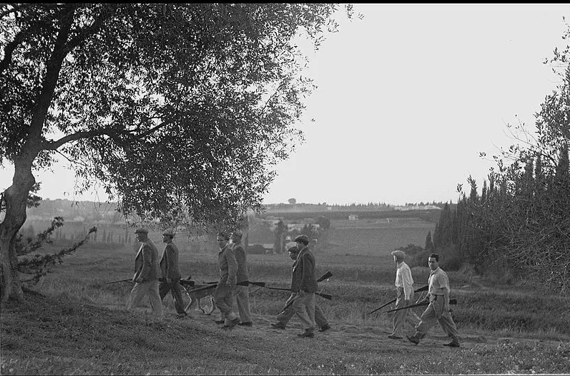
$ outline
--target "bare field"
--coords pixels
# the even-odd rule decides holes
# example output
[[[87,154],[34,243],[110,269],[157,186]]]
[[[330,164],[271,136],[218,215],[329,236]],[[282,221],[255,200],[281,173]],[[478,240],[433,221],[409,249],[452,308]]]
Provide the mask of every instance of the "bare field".
[[[351,221],[347,220],[336,220],[331,222],[331,226],[328,237],[328,242],[329,246],[325,247],[324,251],[332,254],[346,254],[376,256],[386,256],[390,257],[390,252],[397,248],[413,244],[424,248],[424,246],[428,232],[433,233],[434,229],[433,223],[415,218],[401,218],[395,219],[389,218],[388,220],[384,219],[378,219]]]

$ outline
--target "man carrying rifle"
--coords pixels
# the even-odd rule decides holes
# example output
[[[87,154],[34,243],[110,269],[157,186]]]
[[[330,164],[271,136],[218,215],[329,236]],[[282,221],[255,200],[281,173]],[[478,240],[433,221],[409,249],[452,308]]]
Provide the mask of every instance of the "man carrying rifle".
[[[416,333],[412,336],[406,336],[409,341],[417,345],[430,329],[433,326],[438,322],[446,334],[453,340],[443,346],[456,347],[460,347],[457,328],[450,314],[449,299],[450,290],[448,277],[446,272],[439,268],[439,255],[432,253],[428,259],[428,264],[431,270],[428,281],[429,288],[428,293],[429,305],[420,317],[421,321],[416,327]]]
[[[163,231],[163,241],[166,245],[159,265],[161,270],[162,277],[159,283],[159,294],[162,301],[170,290],[175,302],[175,308],[180,318],[187,316],[182,296],[182,288],[180,284],[181,274],[179,267],[179,251],[177,246],[173,242],[174,232],[170,230]]]
[[[214,295],[215,304],[220,311],[225,323],[221,329],[228,330],[233,328],[241,321],[232,310],[233,309],[234,297],[233,292],[237,282],[237,263],[233,248],[228,244],[229,240],[229,234],[220,231],[217,235],[217,240],[220,250],[218,257],[218,264],[220,272],[220,278],[215,290]]]
[[[292,293],[286,302],[286,309],[279,313],[276,318],[278,323],[272,323],[271,327],[275,329],[285,329],[288,322],[293,316],[296,313],[290,303],[296,294]],[[316,302],[315,307],[315,314],[314,312],[315,321],[320,332],[325,332],[331,328],[322,310]],[[300,251],[297,246],[297,243],[291,242],[285,245],[288,250],[289,256],[294,262],[293,266],[295,266],[295,261]]]
[[[249,279],[245,251],[241,244],[242,238],[242,232],[238,230],[233,232],[231,237],[233,249],[237,263],[237,284],[234,290],[234,293],[236,301],[241,322],[237,324],[243,326],[253,326],[252,322],[249,304],[249,287],[247,283]],[[238,283],[243,283],[246,282],[245,286]]]
[[[162,305],[159,293],[159,284],[158,280],[160,271],[157,248],[150,238],[148,238],[148,230],[144,228],[140,228],[135,231],[137,239],[140,243],[140,247],[135,258],[135,272],[132,280],[135,282],[130,294],[127,304],[127,310],[132,311],[137,307],[146,294],[149,298],[152,310],[158,320],[162,320],[163,311],[162,310]]]
[[[404,261],[405,257],[405,253],[400,250],[394,250],[391,254],[397,266],[395,283],[397,296],[395,305],[397,309],[402,307],[409,306],[414,294],[413,287],[413,280],[410,268]],[[409,323],[414,327],[420,322],[420,318],[411,310],[401,310],[395,312],[393,318],[393,332],[387,337],[391,339],[403,339],[403,329],[405,321]]]
[[[315,275],[315,259],[308,247],[309,239],[306,235],[300,235],[293,240],[297,243],[297,247],[300,251],[293,265],[292,274],[291,290],[294,295],[292,305],[295,313],[302,322],[304,329],[303,333],[298,334],[298,337],[305,338],[314,338],[315,325],[315,293],[317,290],[317,283]]]

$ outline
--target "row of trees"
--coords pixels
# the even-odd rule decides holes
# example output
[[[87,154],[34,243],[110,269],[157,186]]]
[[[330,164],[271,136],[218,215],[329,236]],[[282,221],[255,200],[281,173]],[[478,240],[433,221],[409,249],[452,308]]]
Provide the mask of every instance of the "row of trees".
[[[570,269],[570,226],[569,103],[569,44],[564,51],[555,50],[553,59],[545,62],[553,64],[553,71],[562,79],[556,90],[546,97],[540,111],[535,114],[535,131],[532,135],[523,125],[516,127],[514,135],[523,143],[512,146],[495,158],[499,169],[492,169],[480,190],[473,178],[469,176],[470,192],[467,196],[462,192],[455,211],[448,206],[443,209],[432,240],[435,249],[446,253],[460,261],[470,263],[478,274],[501,270],[515,277],[528,279],[564,293],[569,293]],[[564,36],[569,41],[569,29]]]

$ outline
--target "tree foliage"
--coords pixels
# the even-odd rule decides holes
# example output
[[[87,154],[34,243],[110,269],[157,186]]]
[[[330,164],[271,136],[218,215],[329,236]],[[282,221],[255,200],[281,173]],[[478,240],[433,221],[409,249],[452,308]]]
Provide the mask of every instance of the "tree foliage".
[[[554,71],[561,80],[556,89],[544,99],[540,111],[535,114],[535,133],[528,132],[524,126],[518,126],[520,144],[514,145],[495,158],[498,164],[498,170],[492,169],[480,192],[474,179],[469,176],[470,195],[461,194],[452,223],[447,216],[441,217],[434,235],[434,246],[453,246],[457,255],[474,265],[477,273],[484,274],[499,270],[508,275],[532,281],[568,294],[570,275],[570,227],[569,112],[569,27],[563,36],[567,41],[567,47],[562,51],[555,50],[553,59],[545,61],[554,65]],[[447,235],[451,230],[453,234],[449,241]],[[438,243],[436,239],[448,239]]]
[[[13,184],[4,193],[2,202],[6,215],[0,226],[0,243],[2,300],[18,285],[15,270],[14,238],[26,219],[25,207],[28,194],[36,182],[33,173],[51,167],[59,155],[70,161],[80,181],[79,192],[90,189],[97,181],[102,184],[111,200],[117,200],[123,213],[137,214],[141,221],[160,220],[169,227],[176,223],[237,225],[248,208],[260,209],[262,197],[275,175],[274,165],[287,157],[295,143],[303,139],[296,127],[304,108],[303,100],[314,88],[313,83],[303,75],[304,57],[293,41],[300,36],[311,39],[316,49],[327,31],[335,31],[337,26],[332,17],[339,6],[332,4],[274,3],[269,4],[183,3],[5,3],[0,7],[0,163],[12,162],[15,170]],[[347,16],[353,12],[348,4]]]

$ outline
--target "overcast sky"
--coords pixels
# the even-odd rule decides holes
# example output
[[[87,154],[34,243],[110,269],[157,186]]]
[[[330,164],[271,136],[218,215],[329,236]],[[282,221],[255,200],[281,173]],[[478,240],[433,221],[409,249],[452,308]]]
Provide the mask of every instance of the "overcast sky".
[[[544,99],[556,86],[558,80],[544,60],[552,57],[554,48],[565,46],[561,37],[569,19],[570,4],[368,4],[357,4],[354,9],[365,17],[349,22],[339,16],[340,32],[328,36],[317,53],[310,52],[311,75],[318,88],[308,100],[304,121],[298,126],[305,132],[305,141],[288,160],[278,166],[278,175],[265,198],[265,203],[284,203],[293,197],[299,203],[343,204],[377,202],[399,205],[417,202],[458,201],[457,184],[466,185],[469,174],[481,185],[494,163],[490,157],[516,141],[509,136],[506,125],[523,122],[533,130],[534,116]],[[73,194],[73,173],[57,166],[55,174],[43,173],[35,177],[43,183],[39,196],[52,199],[106,200],[104,196],[77,196]],[[13,169],[0,170],[0,188],[4,189],[11,184]],[[490,158],[480,159],[479,152],[486,152]]]

